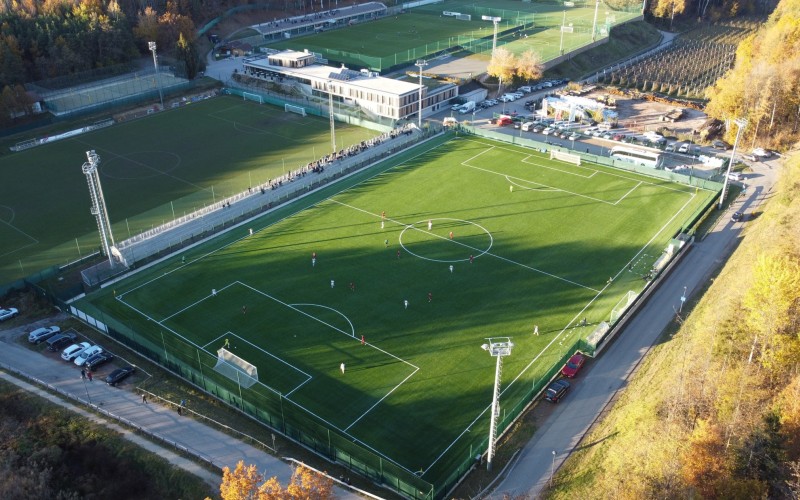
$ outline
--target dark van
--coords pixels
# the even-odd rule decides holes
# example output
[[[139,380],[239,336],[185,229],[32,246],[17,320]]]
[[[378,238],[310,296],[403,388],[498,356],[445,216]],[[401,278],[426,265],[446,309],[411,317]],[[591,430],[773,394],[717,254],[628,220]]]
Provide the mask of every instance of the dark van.
[[[54,336],[47,340],[47,347],[49,351],[55,352],[59,351],[65,347],[74,343],[77,337],[76,333],[72,332],[65,332]]]

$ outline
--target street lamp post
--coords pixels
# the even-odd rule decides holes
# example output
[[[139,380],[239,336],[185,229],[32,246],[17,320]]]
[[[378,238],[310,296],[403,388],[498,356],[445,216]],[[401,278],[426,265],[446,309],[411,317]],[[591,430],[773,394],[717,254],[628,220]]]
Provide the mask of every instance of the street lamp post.
[[[746,119],[735,119],[734,122],[738,127],[736,136],[727,170],[723,182],[723,187],[718,207],[719,209],[723,208],[729,182],[728,176],[731,172],[741,132],[748,122]]]
[[[423,59],[415,61],[415,66],[419,67],[419,91],[418,114],[418,126],[421,130],[422,126],[423,97],[423,90],[422,77],[423,67],[427,66],[427,61]]]
[[[680,298],[681,304],[679,308],[679,313],[683,312],[682,311],[682,308],[687,298],[686,296],[687,290],[687,286],[684,286],[683,293]]]
[[[488,338],[488,343],[482,345],[483,349],[490,353],[491,356],[496,357],[496,365],[492,404],[491,411],[490,431],[487,455],[487,470],[491,471],[493,458],[496,444],[497,425],[497,421],[499,414],[499,406],[500,386],[502,367],[502,358],[511,354],[513,344],[508,336],[500,338]]]
[[[549,485],[552,489],[552,484],[554,473],[555,459],[556,455],[556,451],[552,449],[552,459],[550,475],[549,480]]]
[[[156,42],[148,42],[148,46],[153,55],[154,68],[155,68],[156,81],[159,93],[161,106],[162,112],[164,109],[163,95],[160,80],[157,61],[157,55],[156,48],[157,50]]]

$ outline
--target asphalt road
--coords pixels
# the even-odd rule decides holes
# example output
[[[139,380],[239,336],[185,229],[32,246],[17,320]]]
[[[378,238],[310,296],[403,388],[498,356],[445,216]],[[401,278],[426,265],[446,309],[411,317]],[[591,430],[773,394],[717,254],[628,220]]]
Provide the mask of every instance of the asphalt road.
[[[661,333],[675,317],[685,286],[688,297],[703,287],[713,272],[723,265],[740,241],[748,220],[736,223],[730,221],[730,213],[735,210],[751,214],[769,197],[777,175],[778,161],[754,164],[754,173],[749,175],[747,192],[736,201],[705,239],[696,243],[672,274],[651,297],[649,301],[609,347],[574,382],[570,393],[544,417],[532,440],[521,450],[504,477],[486,498],[537,498],[550,481],[552,475],[576,447],[591,445],[582,441],[590,427],[619,391],[624,389],[630,377]]]

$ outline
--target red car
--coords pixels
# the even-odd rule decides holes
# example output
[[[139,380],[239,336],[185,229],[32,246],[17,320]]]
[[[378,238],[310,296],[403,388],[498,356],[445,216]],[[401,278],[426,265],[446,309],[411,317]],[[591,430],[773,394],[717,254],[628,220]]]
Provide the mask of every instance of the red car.
[[[582,367],[586,360],[586,356],[580,353],[576,353],[569,359],[562,369],[561,373],[564,377],[571,378],[575,377]]]

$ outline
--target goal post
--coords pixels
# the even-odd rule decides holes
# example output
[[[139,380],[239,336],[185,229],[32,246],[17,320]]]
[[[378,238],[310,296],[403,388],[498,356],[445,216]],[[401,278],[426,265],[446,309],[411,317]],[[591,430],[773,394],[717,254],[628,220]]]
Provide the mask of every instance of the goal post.
[[[610,319],[610,323],[613,324],[620,318],[635,300],[638,295],[634,290],[630,290],[622,297],[614,307],[611,312]]]
[[[226,377],[238,383],[241,387],[248,388],[258,382],[258,376],[257,367],[232,353],[224,348],[222,348],[217,351],[218,356],[216,365],[214,366],[214,370]]]
[[[242,92],[242,96],[245,101],[249,100],[262,104],[264,103],[262,96],[261,96],[257,94],[245,92]]]
[[[551,150],[550,155],[550,160],[554,159],[581,166],[581,157],[578,155],[564,152],[556,150]]]
[[[285,112],[289,112],[299,114],[304,117],[307,116],[305,108],[301,106],[298,106],[289,104],[285,104]]]

